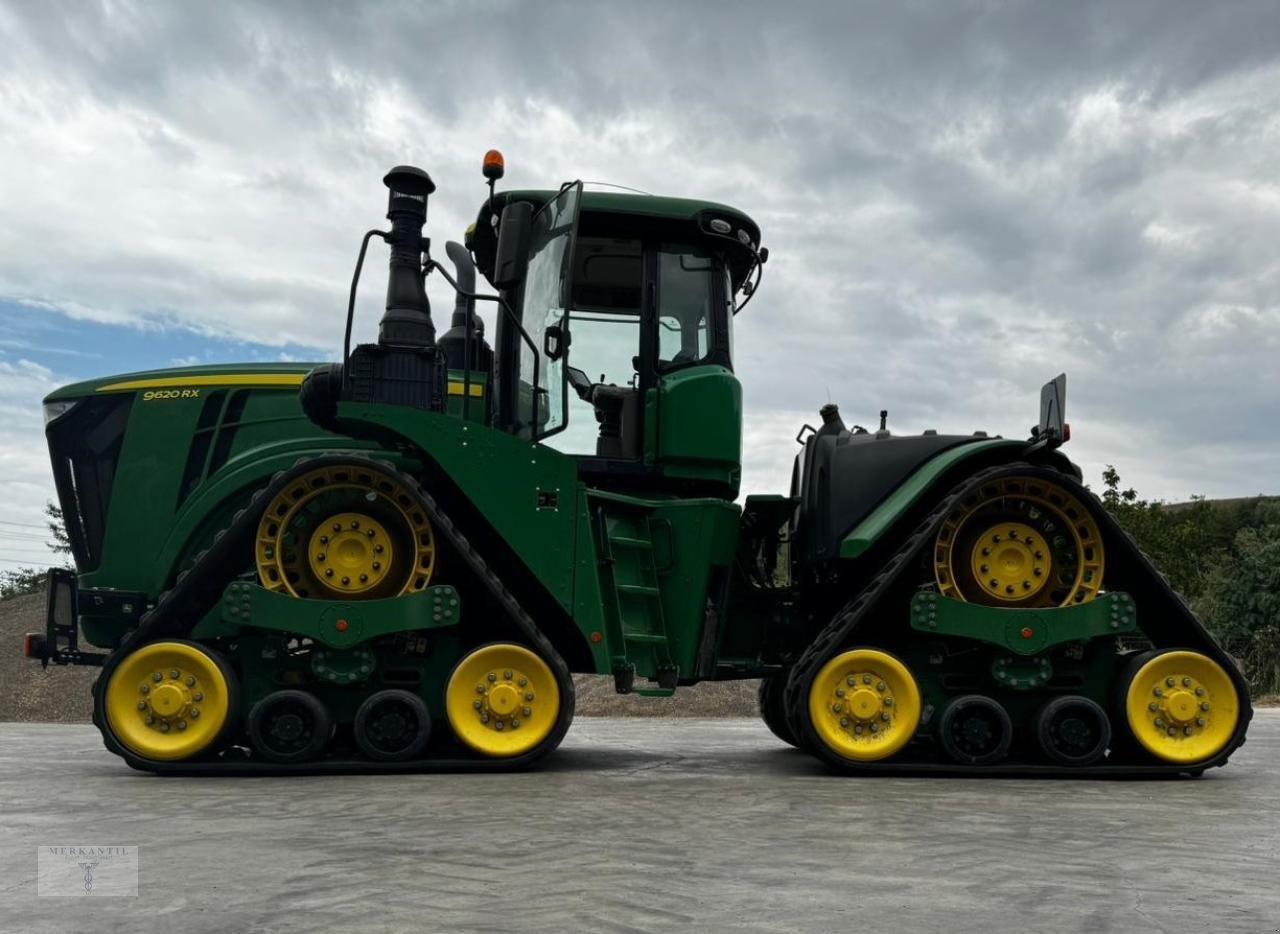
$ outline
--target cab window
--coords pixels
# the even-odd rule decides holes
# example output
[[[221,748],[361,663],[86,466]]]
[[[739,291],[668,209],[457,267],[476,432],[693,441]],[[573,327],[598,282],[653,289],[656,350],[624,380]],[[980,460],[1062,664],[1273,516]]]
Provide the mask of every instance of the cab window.
[[[587,400],[575,392],[569,392],[567,429],[548,444],[566,453],[610,456],[623,451],[620,444],[616,451],[600,442],[602,427],[609,436],[612,426],[605,426],[615,418],[631,427],[632,413],[620,410],[632,407],[638,379],[637,363],[641,339],[644,255],[640,240],[582,236],[578,241],[572,303],[568,318],[569,348],[568,365],[581,371],[597,388]]]
[[[669,370],[704,361],[709,356],[712,346],[712,303],[714,299],[712,285],[716,267],[710,254],[695,248],[663,244],[658,253],[658,366],[660,370]]]

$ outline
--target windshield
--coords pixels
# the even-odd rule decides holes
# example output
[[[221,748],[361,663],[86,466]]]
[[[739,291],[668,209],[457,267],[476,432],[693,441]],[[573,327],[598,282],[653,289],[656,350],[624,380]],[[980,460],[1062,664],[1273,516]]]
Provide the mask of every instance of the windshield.
[[[549,362],[542,353],[547,327],[565,324],[567,302],[566,285],[571,267],[573,244],[581,187],[579,183],[567,188],[540,209],[533,222],[528,266],[521,301],[521,321],[532,342],[532,347],[522,341],[520,353],[516,434],[528,438],[541,437],[559,430],[565,424],[563,359]]]

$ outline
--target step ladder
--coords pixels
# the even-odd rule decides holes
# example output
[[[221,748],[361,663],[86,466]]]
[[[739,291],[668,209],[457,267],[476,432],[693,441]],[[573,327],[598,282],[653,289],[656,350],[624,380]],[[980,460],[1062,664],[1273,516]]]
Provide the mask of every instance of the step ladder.
[[[607,508],[601,505],[596,512],[606,605],[606,617],[609,621],[615,653],[612,661],[616,687],[620,693],[667,695],[673,693],[678,679],[678,670],[671,660],[669,639],[663,613],[659,571],[655,559],[652,519],[645,510]],[[652,660],[659,685],[658,689],[634,689],[635,672],[634,658],[646,656]]]

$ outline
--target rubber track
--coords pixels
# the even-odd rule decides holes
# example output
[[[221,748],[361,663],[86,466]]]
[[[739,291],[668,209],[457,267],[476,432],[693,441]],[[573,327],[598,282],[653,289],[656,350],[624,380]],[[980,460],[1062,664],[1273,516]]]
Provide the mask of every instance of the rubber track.
[[[839,771],[855,773],[990,775],[1028,775],[1062,777],[1147,777],[1197,775],[1208,768],[1224,765],[1232,752],[1243,744],[1252,713],[1247,685],[1235,662],[1222,651],[1188,606],[1184,598],[1174,590],[1129,533],[1116,522],[1095,494],[1070,476],[1057,470],[1021,461],[988,468],[969,477],[939,501],[934,510],[913,531],[873,580],[844,606],[808,646],[792,668],[786,688],[785,704],[792,729],[805,748]],[[807,715],[807,699],[811,683],[823,664],[843,649],[856,645],[856,628],[890,587],[909,567],[915,567],[924,549],[930,548],[938,528],[949,513],[968,493],[996,478],[1009,475],[1034,476],[1061,485],[1086,504],[1103,529],[1105,546],[1112,555],[1117,547],[1124,550],[1140,572],[1144,570],[1201,638],[1201,645],[1180,645],[1209,655],[1228,672],[1240,698],[1240,713],[1235,732],[1225,747],[1211,759],[1191,765],[1172,764],[1097,765],[1078,767],[1031,763],[968,767],[949,761],[928,762],[900,761],[853,762],[837,755],[818,738]],[[1163,647],[1157,634],[1143,630],[1156,646]]]
[[[298,460],[291,469],[278,472],[267,485],[254,492],[249,504],[235,514],[227,528],[216,533],[210,547],[198,554],[190,569],[179,574],[173,587],[160,595],[155,605],[107,660],[94,686],[94,721],[103,736],[105,746],[138,770],[169,774],[297,774],[341,772],[514,771],[530,766],[559,746],[571,723],[576,701],[573,683],[567,664],[541,630],[430,494],[415,479],[383,461],[355,453],[333,452]],[[259,518],[268,504],[298,476],[319,467],[362,464],[375,471],[389,474],[419,496],[433,526],[506,611],[533,648],[552,666],[560,689],[561,707],[557,722],[544,743],[522,756],[500,759],[467,756],[383,762],[356,757],[324,759],[307,763],[283,764],[228,756],[183,762],[161,762],[138,757],[114,738],[103,716],[105,688],[114,669],[124,657],[144,644],[169,638],[183,638],[221,598],[226,587],[244,566],[245,554],[250,554]]]

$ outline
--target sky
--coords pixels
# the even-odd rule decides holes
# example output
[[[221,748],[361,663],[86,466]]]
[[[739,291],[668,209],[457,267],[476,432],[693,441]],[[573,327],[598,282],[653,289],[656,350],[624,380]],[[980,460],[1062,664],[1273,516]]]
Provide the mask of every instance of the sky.
[[[872,424],[883,407],[895,432],[982,430],[1023,437],[1036,419],[1040,385],[1067,371],[1071,454],[1095,488],[1107,463],[1143,495],[1171,500],[1280,492],[1280,175],[1280,20],[1274,3],[1102,2],[555,3],[160,3],[0,0],[0,456],[0,569],[51,560],[41,541],[42,508],[53,492],[38,403],[54,387],[88,377],[195,362],[332,359],[340,345],[347,290],[360,234],[383,221],[385,170],[403,162],[425,167],[437,183],[427,232],[438,242],[460,238],[484,196],[480,159],[493,146],[506,154],[505,187],[547,187],[574,178],[732,203],[756,219],[771,253],[761,292],[735,324],[736,369],[745,386],[744,492],[784,492],[800,425],[833,400],[850,423]],[[384,278],[372,273],[362,285],[356,337],[373,336]],[[453,303],[437,281],[428,289],[439,318]]]

